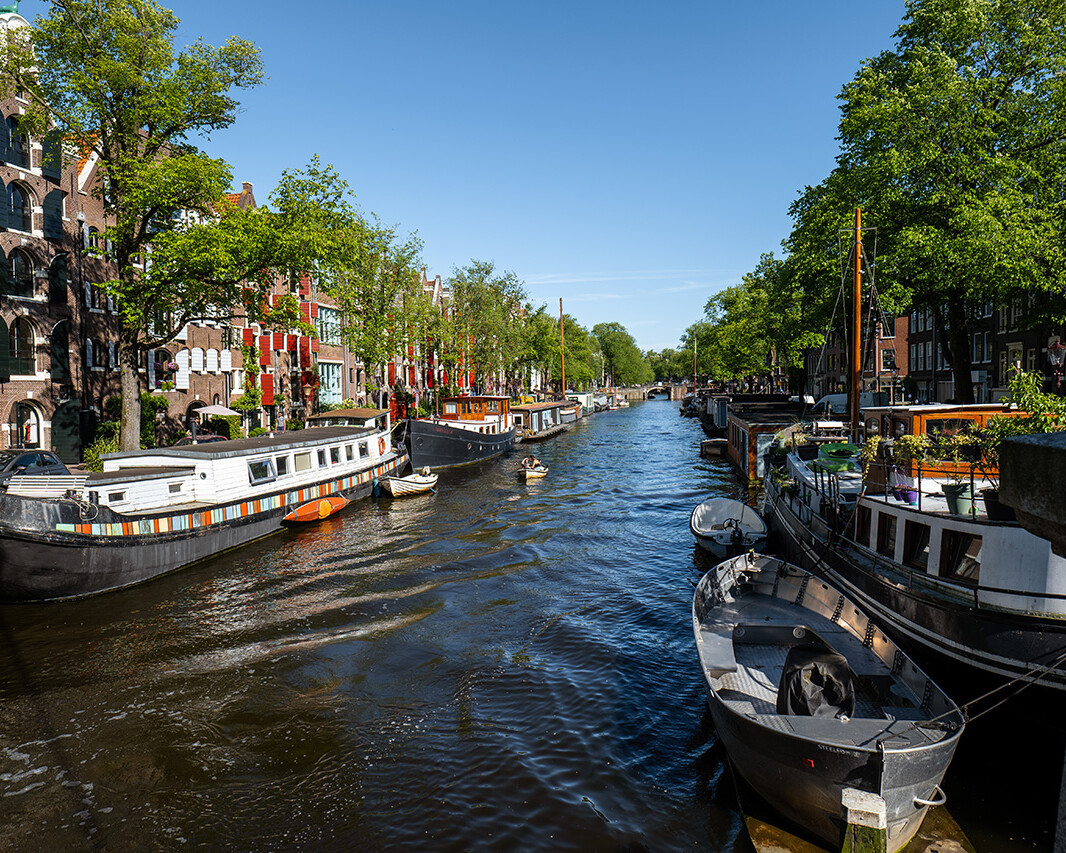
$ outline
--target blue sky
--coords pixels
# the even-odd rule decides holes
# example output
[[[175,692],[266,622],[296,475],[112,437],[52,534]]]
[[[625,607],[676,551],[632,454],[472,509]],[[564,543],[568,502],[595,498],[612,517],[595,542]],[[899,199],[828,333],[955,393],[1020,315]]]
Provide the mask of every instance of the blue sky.
[[[328,0],[318,3],[162,0],[183,19],[179,40],[217,43],[234,34],[260,46],[268,79],[262,87],[242,94],[243,111],[234,127],[214,135],[203,147],[233,164],[235,183],[251,180],[262,203],[285,168],[300,167],[317,152],[350,182],[360,208],[421,237],[428,271],[444,276],[473,259],[488,260],[522,279],[532,300],[558,311],[558,301],[583,324],[622,322],[643,349],[675,347],[684,328],[701,318],[706,299],[754,268],[762,252],[777,251],[789,229],[788,206],[804,186],[821,181],[834,166],[838,112],[836,96],[864,59],[890,47],[904,12],[904,0],[727,2],[596,0],[520,3],[503,0]],[[31,19],[46,7],[42,0],[26,0],[20,11]]]

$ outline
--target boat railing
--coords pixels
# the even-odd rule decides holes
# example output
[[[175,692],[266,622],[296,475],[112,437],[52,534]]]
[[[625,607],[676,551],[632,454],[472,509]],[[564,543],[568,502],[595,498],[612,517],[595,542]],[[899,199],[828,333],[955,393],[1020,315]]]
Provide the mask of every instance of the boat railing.
[[[6,490],[7,494],[23,497],[44,498],[84,498],[85,486],[88,479],[87,475],[17,475],[10,478],[7,483]]]

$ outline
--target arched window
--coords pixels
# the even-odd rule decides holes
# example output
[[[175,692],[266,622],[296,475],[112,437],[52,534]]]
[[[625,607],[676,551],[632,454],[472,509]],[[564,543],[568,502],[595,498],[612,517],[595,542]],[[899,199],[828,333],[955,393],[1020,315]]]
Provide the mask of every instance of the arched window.
[[[19,183],[12,183],[8,188],[10,205],[8,213],[8,223],[10,228],[27,232],[32,231],[32,213],[33,201],[29,190]]]
[[[5,155],[5,160],[9,163],[24,167],[28,166],[29,145],[26,136],[20,132],[18,118],[15,116],[11,116],[6,119],[6,126],[8,138],[8,150]]]
[[[70,321],[62,320],[53,327],[50,344],[50,371],[51,379],[56,382],[70,382],[69,348],[69,339]]]
[[[22,250],[14,249],[9,259],[11,273],[12,295],[22,297],[30,298],[34,297],[33,264],[29,254]]]
[[[67,305],[69,282],[67,257],[65,253],[56,256],[52,261],[49,267],[49,300],[52,304]]]
[[[16,318],[12,324],[9,339],[9,352],[11,375],[34,375],[36,372],[35,343],[32,325],[26,318]]]

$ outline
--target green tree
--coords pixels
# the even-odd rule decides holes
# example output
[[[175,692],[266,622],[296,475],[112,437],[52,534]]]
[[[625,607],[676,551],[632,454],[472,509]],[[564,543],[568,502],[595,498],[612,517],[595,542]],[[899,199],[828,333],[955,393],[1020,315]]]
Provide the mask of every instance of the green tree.
[[[862,207],[865,221],[877,226],[879,280],[887,292],[897,287],[903,300],[936,312],[960,402],[972,402],[968,306],[989,299],[1001,304],[1014,294],[1033,291],[1062,292],[1066,256],[1063,251],[1063,183],[1066,130],[1062,118],[1066,104],[1066,5],[1036,0],[912,0],[897,34],[897,46],[867,62],[842,92],[841,149],[837,169],[822,187],[806,192],[798,227],[825,235],[827,227],[814,228],[808,217],[846,227],[846,208]],[[1060,322],[1066,312],[1061,297],[1054,300]]]
[[[497,391],[506,386],[507,375],[518,372],[522,355],[521,317],[526,297],[523,285],[513,272],[497,273],[493,262],[473,260],[466,267],[454,269],[449,279],[451,294],[449,339],[449,358],[454,370],[474,371],[476,387],[484,391]]]
[[[653,373],[636,344],[633,338],[623,326],[616,322],[596,324],[593,328],[593,334],[598,340],[605,362],[605,370],[612,384],[630,385],[643,383],[653,378]]]
[[[258,52],[250,42],[234,37],[217,49],[199,42],[178,53],[171,44],[179,20],[169,11],[147,0],[56,0],[49,14],[5,43],[2,69],[9,85],[29,93],[31,104],[23,124],[33,134],[55,133],[71,149],[98,154],[103,179],[99,189],[111,225],[107,228],[108,256],[117,269],[117,278],[103,285],[117,300],[120,327],[119,348],[123,402],[121,441],[123,449],[137,449],[140,436],[140,391],[136,364],[153,320],[176,309],[178,315],[229,299],[233,289],[210,282],[190,282],[146,274],[136,262],[161,233],[191,227],[175,215],[182,211],[213,218],[232,179],[227,163],[198,151],[188,140],[232,124],[238,105],[230,91],[259,84],[263,73]],[[214,222],[205,228],[216,233],[226,227]],[[213,251],[226,239],[209,241]]]

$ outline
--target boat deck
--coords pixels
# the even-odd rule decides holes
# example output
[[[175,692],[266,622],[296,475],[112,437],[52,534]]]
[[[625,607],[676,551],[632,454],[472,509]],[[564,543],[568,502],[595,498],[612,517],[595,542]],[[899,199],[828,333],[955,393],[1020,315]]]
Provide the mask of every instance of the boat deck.
[[[916,726],[912,724],[930,718],[921,707],[921,700],[899,679],[893,676],[883,662],[844,626],[806,608],[762,594],[748,594],[735,601],[718,605],[702,622],[700,638],[704,663],[716,659],[710,666],[714,678],[715,692],[727,709],[774,729],[815,738],[864,746],[890,737],[886,745],[897,749],[924,745],[943,739],[950,731],[937,726]],[[845,727],[836,718],[779,715],[776,709],[778,689],[788,649],[787,644],[748,642],[733,637],[735,626],[801,626],[815,633],[846,658],[855,675],[856,711]]]

